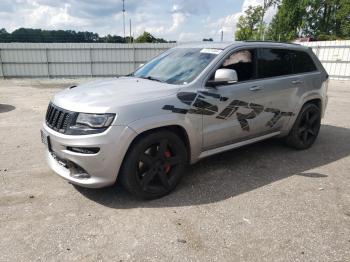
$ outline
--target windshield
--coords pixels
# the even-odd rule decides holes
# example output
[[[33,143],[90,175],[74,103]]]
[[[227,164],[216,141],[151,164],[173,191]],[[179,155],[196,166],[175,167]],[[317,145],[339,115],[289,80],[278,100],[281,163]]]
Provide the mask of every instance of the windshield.
[[[144,78],[157,81],[165,82],[171,84],[185,84],[189,83],[197,77],[206,67],[222,50],[218,49],[185,48],[174,48],[157,57],[136,71],[133,75],[135,77]]]

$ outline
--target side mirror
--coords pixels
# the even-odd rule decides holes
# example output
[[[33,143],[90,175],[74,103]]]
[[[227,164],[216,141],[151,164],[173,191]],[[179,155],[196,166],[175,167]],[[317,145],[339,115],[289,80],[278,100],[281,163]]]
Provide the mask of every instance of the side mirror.
[[[210,80],[207,82],[207,86],[215,87],[221,85],[227,85],[232,84],[238,82],[237,72],[235,70],[231,69],[217,69],[215,73],[214,80]]]

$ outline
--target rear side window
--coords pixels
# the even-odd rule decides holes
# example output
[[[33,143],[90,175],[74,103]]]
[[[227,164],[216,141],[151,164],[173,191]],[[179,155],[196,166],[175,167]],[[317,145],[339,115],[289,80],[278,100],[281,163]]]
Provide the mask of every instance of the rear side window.
[[[273,49],[266,48],[258,50],[258,78],[262,78],[275,77],[285,75],[293,74],[292,58],[289,50],[281,49]]]
[[[317,68],[314,63],[314,62],[310,56],[305,52],[301,51],[291,50],[292,60],[294,71],[295,74],[302,73],[310,72],[318,70],[317,69]]]

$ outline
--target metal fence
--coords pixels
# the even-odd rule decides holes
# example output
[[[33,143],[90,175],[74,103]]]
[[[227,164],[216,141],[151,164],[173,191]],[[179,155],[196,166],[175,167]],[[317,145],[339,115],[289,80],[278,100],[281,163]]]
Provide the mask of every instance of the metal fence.
[[[104,77],[128,74],[138,67],[160,53],[174,46],[174,44],[121,44],[87,43],[3,43],[0,46],[0,77],[98,77]]]
[[[324,41],[314,42],[300,43],[313,49],[313,51],[318,57],[328,73],[331,79],[346,80],[350,80],[350,40],[344,40],[340,41]]]
[[[119,44],[97,43],[0,43],[0,77],[105,77],[128,74],[138,67],[160,53],[176,45],[168,43],[162,44]],[[350,80],[350,40],[348,41],[332,41],[301,43],[312,48],[323,64],[332,79],[346,79]]]

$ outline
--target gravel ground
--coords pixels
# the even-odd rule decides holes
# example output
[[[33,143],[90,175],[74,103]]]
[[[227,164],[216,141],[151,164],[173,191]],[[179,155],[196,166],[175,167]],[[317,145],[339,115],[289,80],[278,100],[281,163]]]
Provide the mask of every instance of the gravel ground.
[[[318,140],[311,149],[304,151],[295,151],[285,147],[276,140],[270,140],[208,158],[190,167],[182,182],[174,193],[159,200],[145,202],[134,199],[120,187],[97,190],[90,190],[74,187],[56,175],[47,167],[44,157],[44,147],[40,141],[39,132],[50,96],[72,83],[84,82],[89,79],[65,80],[0,80],[0,242],[0,261],[188,261],[350,261],[350,82],[332,81],[329,91],[330,98],[327,111]]]

